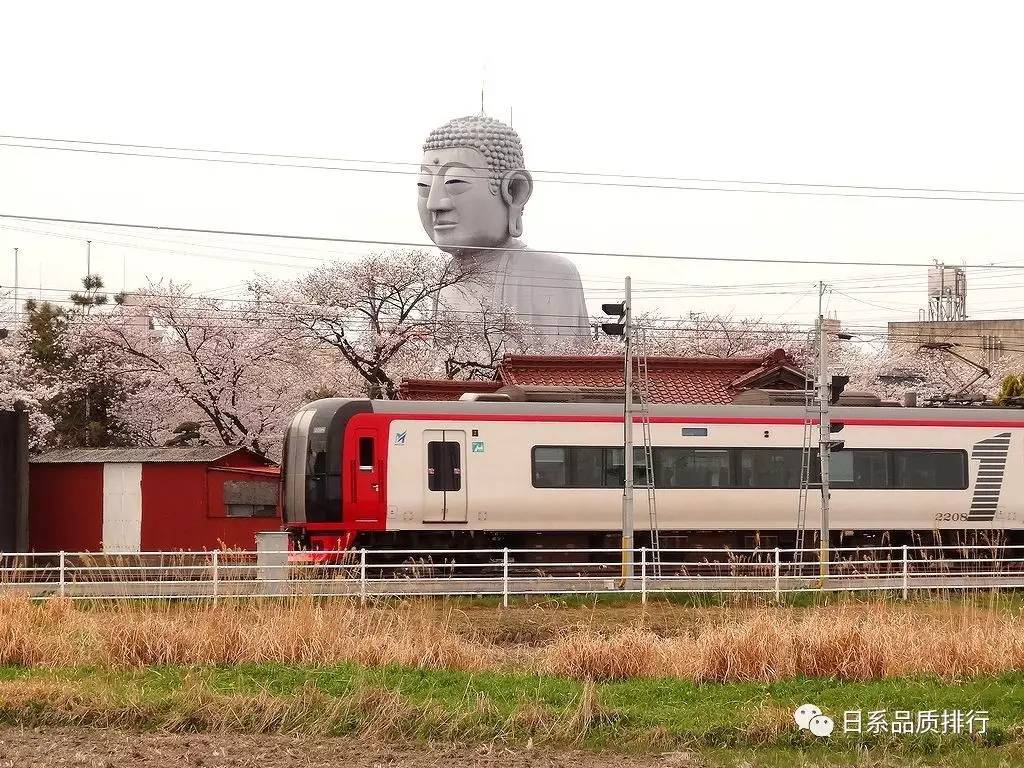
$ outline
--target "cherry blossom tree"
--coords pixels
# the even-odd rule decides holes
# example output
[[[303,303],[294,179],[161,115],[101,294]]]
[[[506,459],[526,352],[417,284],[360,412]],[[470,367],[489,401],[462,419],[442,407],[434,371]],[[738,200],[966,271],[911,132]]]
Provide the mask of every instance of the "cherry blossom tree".
[[[797,358],[803,357],[807,349],[807,332],[793,325],[766,321],[760,318],[737,318],[730,314],[716,314],[694,313],[689,319],[666,321],[653,317],[642,316],[638,324],[642,335],[645,331],[663,353],[689,357],[762,357],[780,348]]]
[[[763,357],[781,348],[802,364],[809,356],[807,331],[788,324],[767,322],[760,319],[735,318],[731,315],[694,314],[688,318],[666,318],[656,312],[643,312],[634,317],[638,354],[690,357]],[[577,340],[570,354],[591,355],[621,354],[621,339],[599,332],[594,338]]]
[[[523,322],[513,308],[483,306],[479,312],[461,313],[439,308],[435,321],[435,335],[433,340],[437,358],[443,366],[443,377],[451,379],[491,379],[505,354],[523,354],[533,351],[538,344],[529,325]]]
[[[47,384],[37,376],[22,348],[18,334],[10,334],[0,340],[0,409],[7,410],[21,409],[27,411],[29,426],[29,448],[33,451],[40,451],[47,447],[54,430],[54,423],[47,413],[46,404],[57,396],[60,390],[59,384]]]
[[[378,398],[395,399],[401,378],[446,377],[479,377],[493,370],[503,353],[528,349],[528,331],[509,307],[482,307],[479,312],[465,312],[446,306],[440,299],[441,292],[470,278],[451,257],[431,251],[402,250],[372,253],[355,261],[336,261],[320,267],[293,281],[276,281],[261,277],[249,285],[251,290],[268,299],[268,305],[291,333],[320,347],[336,350],[365,382],[365,395]]]
[[[137,444],[140,436],[133,423],[120,417],[118,411],[121,402],[129,395],[128,386],[118,373],[107,353],[83,325],[82,321],[91,308],[107,302],[96,298],[103,283],[96,274],[82,279],[86,292],[71,296],[72,307],[66,308],[50,302],[27,301],[19,307],[19,322],[8,324],[13,332],[7,337],[2,376],[28,407],[33,450],[41,450],[52,447],[119,446]]]
[[[342,390],[351,385],[336,374],[338,361],[326,360],[322,350],[311,349],[277,313],[265,311],[260,296],[230,303],[218,299],[192,295],[187,284],[160,281],[129,295],[112,311],[92,315],[96,331],[108,348],[119,355],[122,374],[133,379],[139,387],[139,397],[125,408],[141,408],[148,415],[150,440],[158,444],[173,439],[174,429],[185,422],[195,422],[202,439],[227,445],[244,445],[271,456],[277,454],[288,418],[304,402],[307,392],[319,389]]]
[[[873,392],[885,399],[899,401],[909,392],[916,392],[921,400],[959,394],[963,397],[996,398],[1002,381],[1010,373],[1021,370],[1024,359],[1021,355],[1007,356],[987,366],[989,373],[985,374],[977,367],[941,350],[921,349],[915,346],[901,345],[850,345],[842,344],[835,356],[835,368],[851,376],[849,388]]]

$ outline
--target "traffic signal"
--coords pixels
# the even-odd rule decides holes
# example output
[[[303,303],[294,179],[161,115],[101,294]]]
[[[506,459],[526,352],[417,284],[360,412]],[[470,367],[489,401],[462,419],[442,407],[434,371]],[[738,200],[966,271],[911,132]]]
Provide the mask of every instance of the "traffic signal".
[[[617,303],[606,303],[601,305],[604,314],[618,317],[618,322],[612,323],[602,323],[601,327],[604,333],[613,336],[620,336],[624,335],[625,329],[625,325],[624,321],[626,312],[626,305],[624,301]]]
[[[831,385],[830,404],[835,405],[838,401],[843,391],[850,380],[850,376],[832,376]]]

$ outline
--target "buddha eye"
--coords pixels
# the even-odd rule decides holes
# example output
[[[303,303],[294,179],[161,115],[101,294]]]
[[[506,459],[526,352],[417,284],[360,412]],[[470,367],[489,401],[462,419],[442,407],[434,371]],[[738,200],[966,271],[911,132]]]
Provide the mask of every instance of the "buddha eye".
[[[429,196],[430,186],[431,185],[421,182],[417,183],[418,192],[420,196],[425,197]]]
[[[445,181],[446,192],[451,195],[457,195],[467,191],[471,185],[469,181],[457,178],[452,178]]]

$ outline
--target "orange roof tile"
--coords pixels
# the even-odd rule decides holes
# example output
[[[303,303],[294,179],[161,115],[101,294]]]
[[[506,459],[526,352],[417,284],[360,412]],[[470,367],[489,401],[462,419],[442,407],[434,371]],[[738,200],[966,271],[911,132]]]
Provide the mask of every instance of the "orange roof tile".
[[[803,374],[788,355],[780,350],[764,357],[698,358],[651,356],[647,358],[649,401],[653,403],[697,404],[727,404],[732,402],[738,391],[759,382],[763,387],[768,380],[781,378],[791,381],[802,379]],[[535,386],[568,386],[620,388],[624,386],[623,361],[620,356],[513,356],[504,357],[498,369],[498,377],[504,385]]]
[[[783,350],[777,350],[763,357],[701,358],[654,356],[647,357],[649,402],[680,404],[730,404],[739,391],[751,388],[770,388],[783,389],[802,388],[805,374]],[[399,398],[405,400],[456,400],[466,392],[492,393],[504,386],[538,386],[620,388],[624,387],[622,356],[556,356],[506,355],[500,363],[495,381],[465,381],[404,379],[399,387]]]

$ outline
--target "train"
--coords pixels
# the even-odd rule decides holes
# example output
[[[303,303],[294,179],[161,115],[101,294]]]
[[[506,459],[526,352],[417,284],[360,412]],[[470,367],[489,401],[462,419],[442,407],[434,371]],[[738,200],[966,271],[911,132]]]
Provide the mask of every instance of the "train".
[[[282,489],[284,523],[297,549],[336,551],[355,547],[409,549],[482,548],[596,548],[620,545],[624,469],[624,420],[622,404],[456,401],[386,401],[333,398],[314,401],[296,413],[288,426],[284,449]],[[1002,408],[839,407],[830,410],[835,443],[830,453],[830,544],[855,546],[885,543],[958,543],[967,535],[1017,544],[1024,534],[1024,411]],[[710,548],[791,547],[804,535],[809,546],[821,521],[816,428],[803,405],[656,405],[634,418],[635,520],[637,546],[650,542],[652,498],[656,513],[653,521],[662,548]],[[645,455],[651,455],[653,483],[648,483]]]

